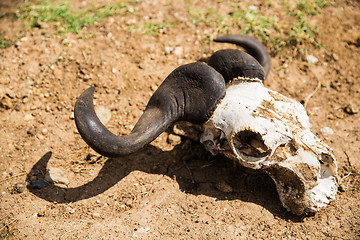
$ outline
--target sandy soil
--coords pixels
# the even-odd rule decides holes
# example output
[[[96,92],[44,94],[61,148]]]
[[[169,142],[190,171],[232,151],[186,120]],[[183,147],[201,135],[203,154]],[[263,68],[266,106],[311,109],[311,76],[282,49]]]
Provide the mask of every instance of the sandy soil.
[[[144,109],[149,98],[167,75],[180,64],[189,63],[210,55],[217,49],[235,46],[217,43],[204,44],[202,40],[207,32],[213,37],[215,30],[208,26],[186,25],[190,20],[186,11],[189,1],[169,1],[167,5],[156,1],[142,1],[138,6],[140,15],[115,16],[101,21],[77,35],[56,35],[52,25],[24,30],[23,23],[6,15],[0,19],[0,28],[3,35],[19,43],[0,51],[0,155],[0,238],[11,239],[360,239],[360,163],[359,159],[360,121],[360,2],[352,0],[331,2],[319,15],[311,17],[311,22],[321,33],[322,49],[308,44],[306,52],[294,51],[290,48],[272,57],[272,71],[265,86],[304,103],[311,120],[313,132],[333,148],[338,161],[342,189],[328,207],[317,213],[305,216],[294,216],[281,206],[274,183],[267,175],[250,172],[221,156],[212,156],[204,150],[201,144],[164,133],[143,150],[125,157],[110,159],[99,156],[87,146],[77,132],[73,119],[73,107],[78,96],[90,85],[96,85],[95,104],[111,110],[111,118],[107,125],[115,134],[128,134]],[[159,36],[144,35],[137,31],[130,32],[122,27],[130,21],[139,20],[144,17],[169,19],[174,15],[185,24],[169,28]],[[69,181],[69,185],[59,184],[51,185],[38,190],[24,186],[35,179],[43,179],[48,167],[61,168]],[[0,2],[0,11],[12,12],[19,3],[10,0]],[[223,10],[232,5],[230,1],[210,1],[206,6]],[[319,59],[317,63],[309,64],[305,57],[310,54]],[[204,7],[205,1],[193,1],[193,6]],[[80,1],[73,1],[74,8],[81,8],[84,4]],[[324,127],[332,128],[333,134],[324,131]]]

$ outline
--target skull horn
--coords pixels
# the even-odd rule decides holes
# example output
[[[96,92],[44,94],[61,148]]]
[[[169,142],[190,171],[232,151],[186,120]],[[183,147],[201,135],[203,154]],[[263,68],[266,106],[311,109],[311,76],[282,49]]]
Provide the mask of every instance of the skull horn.
[[[109,157],[115,157],[130,154],[142,148],[152,141],[169,127],[174,122],[182,120],[197,124],[202,124],[207,120],[218,103],[225,96],[225,82],[222,76],[211,67],[203,63],[198,62],[181,66],[174,70],[164,81],[149,100],[148,104],[141,117],[129,135],[117,136],[110,132],[100,121],[95,112],[93,104],[93,95],[95,88],[91,87],[84,91],[77,100],[74,111],[75,120],[78,131],[87,144],[100,154]]]
[[[266,77],[266,74],[263,68],[255,58],[249,54],[245,52],[235,49],[226,49],[220,50],[215,52],[208,60],[208,64],[221,74],[224,78],[225,82],[229,82],[236,78],[241,77],[253,79],[258,79],[264,81]]]
[[[260,63],[263,67],[265,71],[265,78],[266,78],[270,71],[271,64],[270,63],[270,56],[265,47],[260,41],[253,37],[245,35],[225,35],[227,36],[222,36],[215,39],[213,40],[216,42],[232,43],[237,45],[243,48]]]

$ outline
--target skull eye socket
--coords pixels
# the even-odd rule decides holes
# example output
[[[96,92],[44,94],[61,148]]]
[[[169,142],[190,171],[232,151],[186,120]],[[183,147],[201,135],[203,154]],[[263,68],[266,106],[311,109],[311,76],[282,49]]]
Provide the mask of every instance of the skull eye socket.
[[[249,130],[246,130],[239,132],[234,136],[233,141],[234,146],[238,153],[244,156],[246,156],[256,158],[261,158],[266,156],[270,154],[271,150],[266,146],[260,134]]]

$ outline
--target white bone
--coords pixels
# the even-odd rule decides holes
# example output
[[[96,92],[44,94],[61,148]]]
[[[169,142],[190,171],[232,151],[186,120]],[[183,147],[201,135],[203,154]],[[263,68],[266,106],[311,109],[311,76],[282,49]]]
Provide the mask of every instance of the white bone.
[[[318,211],[329,203],[329,199],[334,199],[337,192],[337,167],[335,158],[332,154],[332,150],[311,132],[309,119],[304,108],[301,104],[278,93],[264,87],[260,80],[252,79],[236,78],[227,86],[226,95],[214,111],[212,116],[204,125],[204,129],[200,140],[212,154],[221,153],[246,167],[266,171],[272,178],[276,184],[280,199],[284,207],[296,214]]]

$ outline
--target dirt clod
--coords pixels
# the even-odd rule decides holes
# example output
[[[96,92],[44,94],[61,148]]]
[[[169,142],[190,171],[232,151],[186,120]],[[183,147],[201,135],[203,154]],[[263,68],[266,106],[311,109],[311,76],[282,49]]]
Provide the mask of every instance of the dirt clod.
[[[0,106],[3,108],[7,109],[11,109],[13,106],[13,104],[10,98],[6,97],[3,97],[0,102]]]

